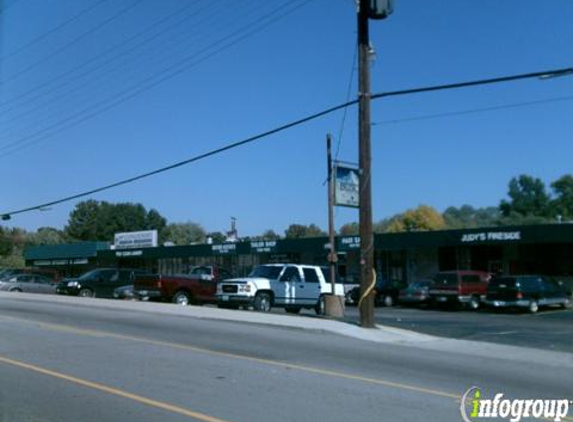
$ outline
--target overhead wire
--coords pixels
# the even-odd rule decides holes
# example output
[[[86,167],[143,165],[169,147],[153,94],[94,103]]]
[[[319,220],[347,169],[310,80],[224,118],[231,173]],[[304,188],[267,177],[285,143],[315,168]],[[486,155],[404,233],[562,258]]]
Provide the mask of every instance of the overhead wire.
[[[332,107],[278,127],[248,138],[210,151],[176,163],[145,173],[104,186],[60,199],[42,204],[7,212],[0,213],[0,218],[8,219],[15,215],[48,207],[84,197],[116,187],[130,183],[186,165],[259,140],[319,118],[340,110],[357,104],[359,100],[355,99],[351,101]],[[484,79],[450,84],[438,85],[393,91],[383,92],[371,95],[371,99],[377,99],[421,93],[464,88],[482,85],[489,85],[542,77],[552,77],[573,74],[573,67],[507,76],[496,78]]]
[[[16,73],[0,81],[0,86],[5,85],[20,78],[39,66],[52,59],[56,56],[64,52],[74,45],[78,43],[85,38],[99,30],[113,21],[124,15],[146,0],[135,0],[134,2],[123,8],[111,16],[65,44],[54,51]]]
[[[140,41],[127,51],[121,50],[113,56],[71,79],[63,81],[51,90],[35,96],[18,105],[0,112],[0,116],[29,103],[33,102],[34,106],[8,119],[1,129],[6,131],[21,119],[32,114],[37,121],[39,112],[54,103],[69,106],[71,101],[62,101],[78,91],[87,90],[92,84],[97,86],[100,81],[108,81],[117,79],[110,76],[113,72],[124,68],[128,65],[132,68],[146,68],[150,66],[144,66],[143,62],[150,59],[142,54],[136,54],[136,48],[145,46],[148,42],[157,40],[157,33]],[[186,33],[189,42],[191,35],[204,25],[211,23],[210,29],[216,28],[221,21],[217,16],[216,9],[211,15],[191,25],[193,33]],[[158,45],[156,49],[161,51],[156,54],[147,54],[153,57],[156,62],[167,62],[169,58],[158,53],[169,51],[162,45]],[[38,101],[43,97],[59,89],[70,87],[57,95],[45,101]],[[48,113],[55,116],[59,116],[63,113],[55,107],[49,107]],[[218,4],[209,2],[200,11],[210,9]],[[87,80],[80,79],[97,71],[101,71]],[[195,15],[191,15],[176,24],[183,23]],[[87,103],[92,98],[94,94],[88,93]],[[137,55],[135,61],[129,57],[133,54]],[[73,81],[79,81],[78,85],[74,86]],[[86,103],[85,99],[81,101],[82,105]],[[171,48],[171,40],[167,42]],[[143,64],[138,67],[139,61]]]
[[[35,44],[45,39],[64,28],[81,17],[87,14],[100,5],[109,0],[99,0],[92,4],[87,7],[63,22],[50,29],[46,32],[34,38],[28,42],[14,50],[6,54],[0,58],[0,63],[20,53]]]
[[[103,51],[80,64],[71,68],[49,80],[44,81],[22,93],[8,100],[4,99],[0,102],[0,109],[4,106],[8,105],[23,99],[36,92],[45,88],[62,79],[65,81],[55,88],[58,88],[65,85],[70,81],[63,79],[103,58],[112,52],[128,44],[144,35],[148,35],[145,39],[131,48],[136,49],[140,44],[148,42],[179,25],[182,22],[178,22],[169,26],[165,29],[157,34],[153,34],[149,35],[154,28],[167,22],[174,17],[183,16],[183,21],[189,17],[185,15],[186,10],[197,3],[186,2],[182,7],[177,9],[172,13],[144,28],[135,34]],[[16,108],[38,99],[47,94],[54,92],[54,89],[30,98],[13,107],[3,110],[1,114],[10,112]],[[126,53],[121,51],[114,58]],[[79,76],[84,76],[92,71],[88,71]],[[98,68],[92,70],[97,70]]]
[[[14,141],[1,147],[0,151],[8,151],[0,154],[0,158],[35,144],[45,139],[99,115],[160,84],[203,62],[209,58],[259,32],[281,19],[293,13],[313,0],[302,0],[294,3],[291,7],[283,5],[256,19],[258,25],[254,27],[251,23],[220,39],[207,48],[203,49],[204,56],[194,61],[196,55],[187,56],[173,65],[143,80],[119,93],[115,99],[101,101],[93,106],[84,109],[55,124],[49,126],[33,134]],[[215,50],[208,53],[209,48],[221,46]]]
[[[495,106],[486,107],[440,113],[396,119],[386,120],[372,123],[372,126],[398,124],[436,119],[482,113],[486,112],[526,107],[573,100],[573,96],[563,96],[561,97],[557,97],[540,100],[521,102],[504,104]]]

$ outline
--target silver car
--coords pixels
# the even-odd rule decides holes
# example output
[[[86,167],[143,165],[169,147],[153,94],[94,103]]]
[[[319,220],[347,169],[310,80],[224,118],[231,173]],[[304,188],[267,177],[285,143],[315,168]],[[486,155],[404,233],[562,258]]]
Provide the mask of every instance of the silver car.
[[[22,292],[55,294],[56,288],[56,283],[44,276],[35,274],[19,274],[8,279],[0,281],[0,291]]]

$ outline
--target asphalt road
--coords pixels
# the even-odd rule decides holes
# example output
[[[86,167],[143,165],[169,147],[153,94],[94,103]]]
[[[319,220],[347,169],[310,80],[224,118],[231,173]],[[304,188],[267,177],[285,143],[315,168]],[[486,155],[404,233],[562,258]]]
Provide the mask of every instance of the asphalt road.
[[[527,398],[573,398],[571,379],[573,357],[567,354],[522,349],[520,360],[514,358],[512,349],[491,345],[475,354],[451,342],[445,347],[434,341],[406,344],[369,342],[318,330],[302,329],[304,318],[281,316],[292,328],[192,317],[192,309],[165,305],[173,314],[162,314],[156,304],[137,303],[123,308],[113,301],[76,299],[67,303],[35,302],[12,296],[0,296],[0,421],[68,422],[97,421],[270,421],[368,421],[381,420],[404,421],[460,421],[459,398],[471,386],[481,386],[484,396],[502,392],[507,396]],[[216,309],[203,309],[208,314],[222,313]],[[230,310],[225,315],[238,315]]]

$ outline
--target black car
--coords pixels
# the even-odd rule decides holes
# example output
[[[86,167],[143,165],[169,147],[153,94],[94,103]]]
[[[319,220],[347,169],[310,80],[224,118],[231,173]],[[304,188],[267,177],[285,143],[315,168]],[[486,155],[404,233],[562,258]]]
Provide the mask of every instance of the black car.
[[[85,297],[113,297],[114,290],[120,287],[133,284],[133,279],[136,274],[144,274],[145,271],[138,269],[129,269],[102,268],[92,270],[75,279],[66,279],[59,283],[56,291],[58,294],[71,295]]]
[[[566,308],[570,308],[572,303],[571,294],[561,283],[546,277],[541,276],[521,275],[497,277],[489,282],[485,304],[494,308],[519,308],[526,309],[532,313],[536,313],[540,307],[558,305]]]
[[[376,283],[374,288],[375,296],[375,305],[378,306],[382,305],[385,306],[390,307],[397,303],[400,290],[406,288],[407,284],[401,281],[395,280],[390,281],[383,279],[379,279]],[[351,289],[350,296],[353,303],[358,304],[360,296],[360,287]]]

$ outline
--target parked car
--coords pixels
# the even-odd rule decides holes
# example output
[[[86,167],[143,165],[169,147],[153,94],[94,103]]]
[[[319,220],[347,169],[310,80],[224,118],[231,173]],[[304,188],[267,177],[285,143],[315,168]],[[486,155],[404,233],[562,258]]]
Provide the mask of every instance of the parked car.
[[[405,288],[400,290],[398,297],[398,302],[402,304],[408,304],[415,305],[426,304],[430,302],[429,288],[434,284],[434,280],[420,280],[412,283]]]
[[[16,276],[23,274],[33,274],[43,276],[48,279],[52,282],[59,282],[61,279],[61,275],[59,271],[54,269],[46,268],[42,268],[29,267],[25,268],[5,268],[0,271],[0,280],[8,280]]]
[[[358,288],[359,290],[360,284],[360,276],[357,274],[350,274],[344,277],[341,277],[339,282],[343,284],[344,291],[345,295],[345,305],[357,305],[356,296],[353,291]]]
[[[35,274],[20,274],[11,277],[11,278],[0,281],[0,291],[21,292],[55,294],[56,290],[56,283],[44,276]]]
[[[486,305],[495,308],[519,308],[528,310],[531,313],[536,313],[540,307],[555,305],[561,306],[565,308],[572,308],[572,302],[571,291],[568,291],[561,283],[543,276],[527,275],[517,275],[513,276],[504,276],[493,279],[489,284],[487,291],[487,296],[485,301]]]
[[[134,293],[137,298],[142,299],[152,299],[171,302],[182,305],[187,305],[192,302],[197,303],[215,303],[216,286],[221,280],[233,278],[233,275],[226,269],[215,266],[198,266],[192,268],[189,273],[172,275],[152,274],[137,275],[134,280]]]
[[[407,287],[407,283],[403,281],[399,280],[388,280],[381,278],[377,282],[375,286],[376,295],[375,298],[375,304],[389,307],[393,306],[397,303],[400,290],[401,290]]]
[[[252,306],[256,311],[268,312],[274,307],[284,307],[287,313],[298,313],[302,308],[313,309],[319,314],[324,314],[324,295],[332,292],[331,285],[329,281],[329,268],[310,265],[280,264],[258,265],[247,277],[225,280],[217,286],[216,298],[218,306],[224,308],[237,308],[241,306]],[[344,290],[342,284],[338,283],[335,286],[335,294],[344,300]]]
[[[113,292],[116,288],[127,285],[133,284],[134,276],[140,274],[144,274],[145,270],[135,269],[98,268],[90,271],[75,279],[65,279],[59,283],[56,290],[58,294],[81,296],[82,297],[105,297],[109,298],[113,297]]]
[[[134,289],[134,285],[132,283],[131,285],[127,285],[116,288],[113,292],[113,297],[116,299],[125,299],[123,300],[131,299],[135,299]]]
[[[434,284],[429,290],[430,298],[432,305],[446,305],[444,304],[464,305],[473,310],[479,309],[486,295],[488,283],[491,277],[489,273],[482,271],[477,271],[467,270],[465,271],[452,271],[440,272],[433,277]]]

